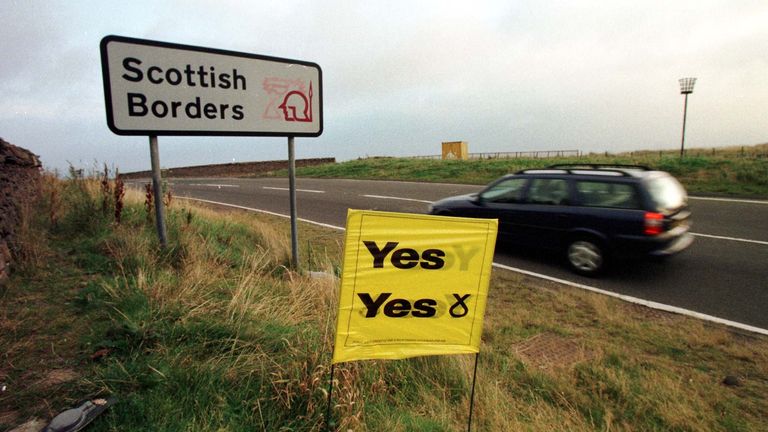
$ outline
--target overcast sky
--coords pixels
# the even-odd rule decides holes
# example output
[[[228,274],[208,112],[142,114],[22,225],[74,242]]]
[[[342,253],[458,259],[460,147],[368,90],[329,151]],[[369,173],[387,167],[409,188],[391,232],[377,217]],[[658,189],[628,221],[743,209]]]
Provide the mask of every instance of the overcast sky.
[[[296,138],[297,157],[335,157],[340,160],[379,155],[397,156],[439,154],[441,141],[467,140],[470,152],[546,150],[618,151],[679,148],[684,106],[677,79],[690,76],[699,78],[689,99],[686,148],[768,143],[768,3],[764,1],[538,1],[392,1],[261,1],[253,0],[113,1],[64,1],[0,0],[0,98],[0,137],[39,154],[47,168],[65,170],[69,163],[86,167],[105,162],[124,171],[150,169],[147,137],[116,136],[107,128],[98,44],[105,35],[118,35],[310,61],[320,65],[323,72],[324,132],[319,138]],[[159,137],[162,167],[287,158],[286,139],[257,137]]]

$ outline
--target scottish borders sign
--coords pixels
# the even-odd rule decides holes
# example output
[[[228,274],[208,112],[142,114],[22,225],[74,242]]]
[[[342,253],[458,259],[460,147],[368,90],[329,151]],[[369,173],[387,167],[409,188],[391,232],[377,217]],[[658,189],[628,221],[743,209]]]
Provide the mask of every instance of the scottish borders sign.
[[[323,129],[322,96],[322,73],[319,65],[309,62],[117,36],[107,36],[101,40],[100,48],[108,126],[117,135],[213,135],[319,137]]]

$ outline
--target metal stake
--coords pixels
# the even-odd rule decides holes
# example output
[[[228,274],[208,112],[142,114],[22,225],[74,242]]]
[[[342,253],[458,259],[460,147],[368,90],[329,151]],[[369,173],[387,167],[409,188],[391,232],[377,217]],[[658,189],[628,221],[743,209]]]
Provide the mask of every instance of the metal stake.
[[[474,370],[473,374],[472,385],[470,399],[469,416],[468,423],[468,427],[467,432],[471,432],[472,418],[474,402],[475,387],[479,356],[479,352],[477,352],[475,358]]]
[[[290,220],[291,218],[291,239],[292,257],[291,264],[294,270],[298,272],[299,268],[298,242],[297,225],[296,195],[295,174],[295,163],[294,140],[294,136],[288,136],[288,154],[289,162],[288,166],[289,178]]]
[[[167,246],[167,240],[163,200],[163,194],[161,180],[161,176],[157,136],[149,136],[151,162],[152,170],[153,189],[155,197],[155,215],[157,230],[161,248],[165,249]]]

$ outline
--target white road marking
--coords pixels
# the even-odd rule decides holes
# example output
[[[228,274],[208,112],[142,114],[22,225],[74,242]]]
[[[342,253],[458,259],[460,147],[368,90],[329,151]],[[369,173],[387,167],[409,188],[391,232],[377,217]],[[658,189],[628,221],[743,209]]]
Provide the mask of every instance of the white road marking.
[[[766,245],[768,245],[768,241],[763,241],[746,239],[730,237],[722,236],[711,235],[698,233],[691,233],[692,235],[701,237],[733,241],[751,243]]]
[[[395,197],[391,196],[369,195],[360,195],[368,198],[385,199],[398,200],[425,203],[430,204],[434,203],[432,201],[422,200],[409,198]]]
[[[737,199],[723,198],[701,197],[697,197],[689,196],[688,199],[703,200],[712,201],[729,202],[746,203],[757,204],[761,204],[768,205],[768,201],[762,200],[755,200]]]
[[[265,210],[253,208],[226,203],[202,199],[189,197],[181,197],[177,197],[177,198],[208,203],[218,205],[240,209],[250,211],[267,214],[279,217],[286,218],[290,219],[290,215],[282,214]],[[345,231],[345,228],[332,225],[309,220],[301,218],[298,218],[298,220],[304,222],[315,225],[333,229],[338,230]]]
[[[125,181],[124,184],[127,185],[142,185],[150,184],[152,183],[151,179],[148,181],[143,181],[145,182],[139,181]],[[173,182],[168,182],[167,185],[171,186],[175,186],[177,184]]]
[[[194,183],[196,184],[191,184],[188,186],[193,186],[214,187],[221,188],[223,187],[238,188],[241,186],[237,185],[225,184],[205,183]]]
[[[300,189],[296,189],[297,192],[318,193],[325,193],[325,191],[313,190]],[[268,187],[264,186],[261,188],[265,189],[274,190],[289,191],[289,188],[275,187]]]
[[[527,275],[554,282],[619,299],[631,303],[645,306],[650,308],[678,314],[716,323],[743,330],[768,336],[768,329],[761,328],[704,314],[678,307],[603,290],[598,288],[521,269],[494,262],[494,267]],[[289,218],[291,216],[263,210],[225,203],[188,197],[179,197],[179,198],[203,202],[273,215],[285,218]],[[347,231],[344,227],[336,226],[300,218],[300,221],[319,226],[341,231]]]

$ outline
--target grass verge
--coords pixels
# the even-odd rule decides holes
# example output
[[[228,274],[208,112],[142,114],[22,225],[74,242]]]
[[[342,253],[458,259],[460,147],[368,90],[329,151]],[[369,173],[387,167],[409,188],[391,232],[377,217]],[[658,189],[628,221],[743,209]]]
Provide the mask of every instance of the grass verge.
[[[116,225],[110,212],[101,211],[99,182],[74,178],[66,182],[48,181],[49,193],[29,213],[20,241],[23,259],[9,284],[0,293],[1,380],[7,389],[0,394],[0,428],[7,429],[33,416],[47,419],[84,398],[114,394],[120,401],[92,424],[90,431],[322,431],[337,285],[335,278],[314,278],[288,271],[289,222],[267,216],[228,211],[222,212],[174,201],[168,213],[169,249],[159,250],[151,218],[138,195],[127,195],[121,223]],[[653,311],[587,292],[576,291],[508,272],[494,271],[479,366],[473,430],[760,431],[768,428],[768,340],[689,318]],[[337,367],[333,410],[340,431],[454,431],[465,430],[473,356],[446,356],[343,364]],[[341,257],[341,233],[300,224],[303,268],[334,274]]]
[[[441,160],[394,158],[371,158],[354,160],[340,163],[298,168],[297,175],[304,177],[371,179],[476,184],[485,184],[503,175],[524,169],[545,167],[553,164],[572,163],[639,164],[669,172],[679,179],[691,193],[698,194],[768,198],[768,158],[748,155],[764,155],[768,144],[754,146],[743,154],[738,150],[717,153],[697,152],[695,156],[680,158],[673,153],[641,152],[619,155],[592,154],[574,158],[507,159],[461,160]],[[273,173],[285,176],[285,171]]]

